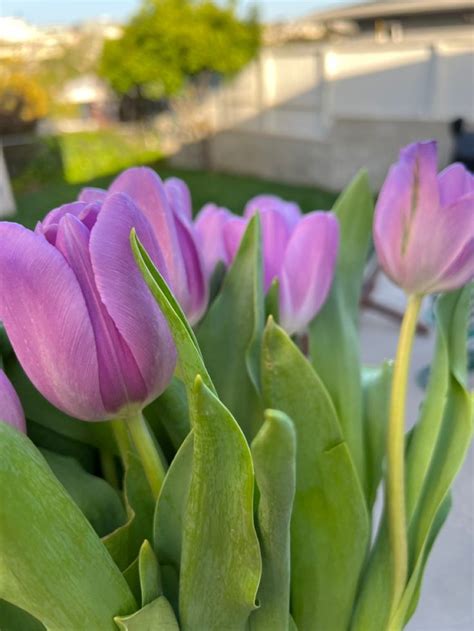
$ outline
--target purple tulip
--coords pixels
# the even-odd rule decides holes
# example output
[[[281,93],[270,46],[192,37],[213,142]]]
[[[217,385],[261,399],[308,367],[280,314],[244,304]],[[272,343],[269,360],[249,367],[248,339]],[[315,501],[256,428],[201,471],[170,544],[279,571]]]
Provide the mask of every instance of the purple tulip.
[[[165,261],[148,222],[129,197],[123,194],[109,194],[101,201],[69,203],[50,212],[34,233],[15,223],[0,222],[0,316],[16,354],[29,378],[41,393],[58,408],[77,418],[85,420],[104,420],[140,409],[164,390],[173,375],[176,359],[176,350],[166,321],[147,288],[133,257],[129,241],[130,229],[135,228],[140,239],[162,274],[167,275]]]
[[[327,212],[313,212],[303,216],[296,204],[284,203],[276,203],[273,196],[261,196],[248,203],[245,211],[247,218],[235,218],[226,222],[224,228],[224,240],[229,259],[232,261],[236,254],[249,217],[258,211],[262,225],[264,288],[266,293],[275,278],[279,280],[280,287],[279,300],[281,325],[291,334],[303,332],[325,302],[331,286],[336,263],[339,241],[339,226],[335,216]],[[268,206],[261,202],[266,200],[271,200]],[[254,207],[255,200],[259,200],[258,205]]]
[[[9,424],[23,432],[26,432],[26,423],[22,407],[19,399],[11,383],[8,379],[3,370],[0,369],[0,421],[5,422]]]
[[[221,262],[227,265],[230,263],[224,240],[224,225],[233,218],[232,213],[227,209],[216,205],[212,203],[208,203],[201,209],[196,218],[195,225],[197,240],[202,257],[207,276],[211,277],[217,264]]]
[[[126,193],[141,211],[151,225],[167,266],[169,284],[191,324],[197,323],[207,308],[208,298],[208,283],[200,253],[197,247],[193,224],[190,220],[191,208],[189,192],[184,182],[175,178],[168,180],[167,188],[152,169],[145,167],[129,168],[119,175],[110,186],[109,193]],[[106,192],[100,189],[85,188],[81,193],[79,199],[84,201],[101,200]]]
[[[409,294],[425,294],[449,291],[461,286],[474,277],[474,177],[460,164],[453,164],[437,175],[437,156],[436,143],[432,141],[412,144],[402,149],[398,162],[391,167],[377,201],[374,225],[374,240],[379,260],[386,274]]]

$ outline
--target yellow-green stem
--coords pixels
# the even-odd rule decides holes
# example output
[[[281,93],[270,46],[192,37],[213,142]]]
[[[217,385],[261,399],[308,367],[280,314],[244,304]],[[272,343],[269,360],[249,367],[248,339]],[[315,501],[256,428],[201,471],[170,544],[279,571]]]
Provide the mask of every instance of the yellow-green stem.
[[[408,554],[405,497],[405,453],[405,416],[406,398],[412,346],[419,312],[423,296],[414,295],[409,297],[406,311],[402,323],[395,362],[392,383],[387,441],[387,469],[386,500],[392,570],[392,592],[391,613],[393,614],[400,601],[406,585],[408,568]]]
[[[124,422],[128,428],[141,461],[155,500],[158,498],[165,475],[165,471],[153,437],[144,418],[142,413],[139,412],[126,418]]]
[[[121,419],[115,419],[110,422],[113,430],[114,435],[119,451],[121,459],[124,465],[126,464],[127,454],[130,449],[130,440],[127,428],[125,422]]]

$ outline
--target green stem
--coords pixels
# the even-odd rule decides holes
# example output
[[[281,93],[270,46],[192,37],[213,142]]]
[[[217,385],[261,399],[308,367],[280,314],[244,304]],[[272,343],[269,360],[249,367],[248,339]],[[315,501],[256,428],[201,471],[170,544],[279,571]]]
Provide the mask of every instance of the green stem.
[[[155,444],[154,439],[141,412],[132,415],[124,420],[129,430],[141,461],[155,500],[158,498],[165,475],[165,471],[160,457]]]
[[[126,465],[127,458],[127,454],[130,450],[130,441],[126,425],[122,419],[116,419],[111,421],[111,424],[116,442],[119,450],[120,456],[124,466]]]
[[[404,451],[405,453],[405,415],[406,399],[411,353],[417,320],[423,296],[413,295],[408,298],[407,308],[402,323],[394,367],[390,403],[387,449],[387,467],[386,500],[391,557],[392,569],[392,595],[391,610],[393,614],[400,601],[406,585],[408,569],[408,554],[406,516]]]

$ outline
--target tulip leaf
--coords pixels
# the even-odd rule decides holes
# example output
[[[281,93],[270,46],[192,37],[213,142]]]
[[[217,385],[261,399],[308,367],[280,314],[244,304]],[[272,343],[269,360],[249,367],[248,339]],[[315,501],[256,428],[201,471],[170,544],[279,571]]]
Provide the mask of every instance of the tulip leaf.
[[[242,432],[231,414],[205,385],[201,378],[197,376],[193,400],[195,405],[194,442],[192,468],[188,499],[184,516],[179,600],[180,618],[183,629],[205,629],[209,631],[220,631],[224,629],[245,629],[250,613],[255,609],[255,599],[261,575],[261,557],[253,519],[254,476],[250,450]]]
[[[163,394],[159,397],[144,410],[145,415],[155,433],[160,437],[160,430],[165,433],[166,437],[171,443],[176,452],[186,437],[190,430],[189,408],[186,393],[186,389],[182,381],[174,377],[170,384]]]
[[[174,296],[160,273],[156,268],[133,229],[130,238],[134,256],[146,283],[169,324],[178,353],[180,370],[185,384],[192,384],[197,374],[201,374],[203,379],[208,387],[214,390],[214,386],[205,366],[200,349],[193,331]]]
[[[175,615],[171,606],[164,596],[161,596],[156,599],[132,615],[125,617],[116,617],[115,620],[118,628],[122,631],[179,631],[179,627]]]
[[[290,526],[295,489],[295,479],[296,437],[292,422],[284,413],[268,409],[265,414],[265,422],[252,443],[252,450],[257,486],[259,491],[257,528],[262,552],[262,577],[258,593],[259,609],[252,613],[250,620],[250,631],[288,631],[290,610]]]
[[[452,483],[463,461],[472,437],[472,400],[465,387],[466,371],[466,332],[469,307],[470,287],[445,295],[439,299],[436,310],[437,326],[437,340],[435,356],[432,365],[430,381],[419,421],[412,431],[407,450],[407,466],[406,470],[408,507],[409,578],[406,591],[396,613],[397,619],[403,621],[413,612],[413,601],[417,596],[427,555],[439,530],[447,510],[445,503]],[[359,631],[377,631],[388,624],[389,606],[391,600],[390,553],[385,525],[383,525],[367,567],[354,618],[353,629]],[[442,406],[441,417],[437,405],[430,401],[431,396]],[[418,436],[424,436],[423,445]]]
[[[74,458],[68,457],[43,449],[42,453],[55,475],[92,525],[99,536],[103,536],[114,530],[125,521],[125,512],[118,494],[105,480],[87,473]]]
[[[296,489],[291,527],[291,591],[292,615],[299,629],[345,629],[348,625],[361,570],[365,560],[369,538],[369,521],[364,497],[347,445],[343,440],[339,421],[328,393],[310,364],[284,331],[270,319],[264,332],[262,381],[265,406],[284,411],[293,421],[297,439],[296,474]]]
[[[149,541],[145,540],[141,546],[138,559],[139,561],[139,572],[142,600],[142,608],[157,598],[162,594],[161,578],[158,563],[152,547]]]
[[[184,513],[188,496],[192,468],[193,446],[193,433],[190,433],[184,441],[168,469],[156,507],[154,522],[154,547],[162,570],[163,592],[173,605],[177,607],[178,599],[178,579],[180,571]]]
[[[364,416],[365,447],[367,471],[368,505],[371,509],[375,501],[376,494],[382,478],[382,466],[386,450],[386,439],[388,419],[388,408],[391,384],[392,366],[390,362],[385,362],[379,367],[364,368],[362,376],[364,400],[363,412]]]
[[[3,491],[0,506],[0,522],[2,546],[2,563],[0,569],[0,597],[27,611],[52,631],[78,628],[78,620],[82,629],[114,629],[113,617],[135,609],[136,604],[126,582],[92,527],[55,477],[43,457],[26,436],[5,423],[0,423],[0,487]]]
[[[141,589],[139,571],[139,561],[138,556],[122,573],[129,587],[137,602],[137,604],[141,602],[142,595]]]
[[[366,477],[364,455],[362,413],[362,393],[358,331],[358,315],[364,268],[369,251],[373,212],[373,199],[366,172],[362,171],[354,179],[337,200],[333,209],[339,221],[340,227],[340,247],[335,277],[328,299],[320,312],[310,325],[310,353],[313,364],[333,400],[341,425],[364,490],[366,489]]]
[[[18,361],[14,358],[10,358],[6,364],[6,372],[21,400],[26,418],[62,436],[87,445],[110,450],[115,450],[115,444],[109,422],[85,422],[74,419],[56,408],[45,399],[36,389],[25,374]]]
[[[124,496],[127,515],[127,522],[105,537],[103,541],[118,567],[123,571],[137,558],[141,545],[145,539],[152,540],[152,523],[155,504],[149,484],[140,461],[136,455],[130,452],[127,455],[126,471],[124,481]]]
[[[259,219],[257,214],[249,223],[234,261],[225,278],[222,289],[197,329],[197,335],[204,358],[220,399],[232,413],[240,425],[248,439],[253,438],[262,423],[263,413],[258,395],[260,378],[260,358],[261,338],[264,322],[264,305],[263,301],[261,240]]]
[[[0,599],[0,629],[3,631],[45,631],[44,625],[27,612],[4,600]]]

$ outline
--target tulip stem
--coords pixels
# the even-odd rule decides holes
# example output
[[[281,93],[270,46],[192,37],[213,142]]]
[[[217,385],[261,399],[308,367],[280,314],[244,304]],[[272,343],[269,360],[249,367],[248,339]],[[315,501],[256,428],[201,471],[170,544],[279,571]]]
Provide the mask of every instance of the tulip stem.
[[[387,441],[387,464],[386,501],[392,569],[392,592],[391,613],[393,614],[400,601],[406,586],[408,567],[408,555],[405,495],[405,416],[406,398],[411,354],[416,325],[422,301],[422,296],[412,295],[409,299],[401,327],[394,368],[391,392]]]
[[[138,413],[127,418],[125,422],[129,429],[132,439],[142,463],[143,467],[155,500],[157,501],[165,475],[165,470],[150,430],[142,413]]]
[[[111,421],[111,424],[121,459],[125,467],[127,459],[127,455],[130,450],[130,441],[126,425],[122,419],[116,419]]]

